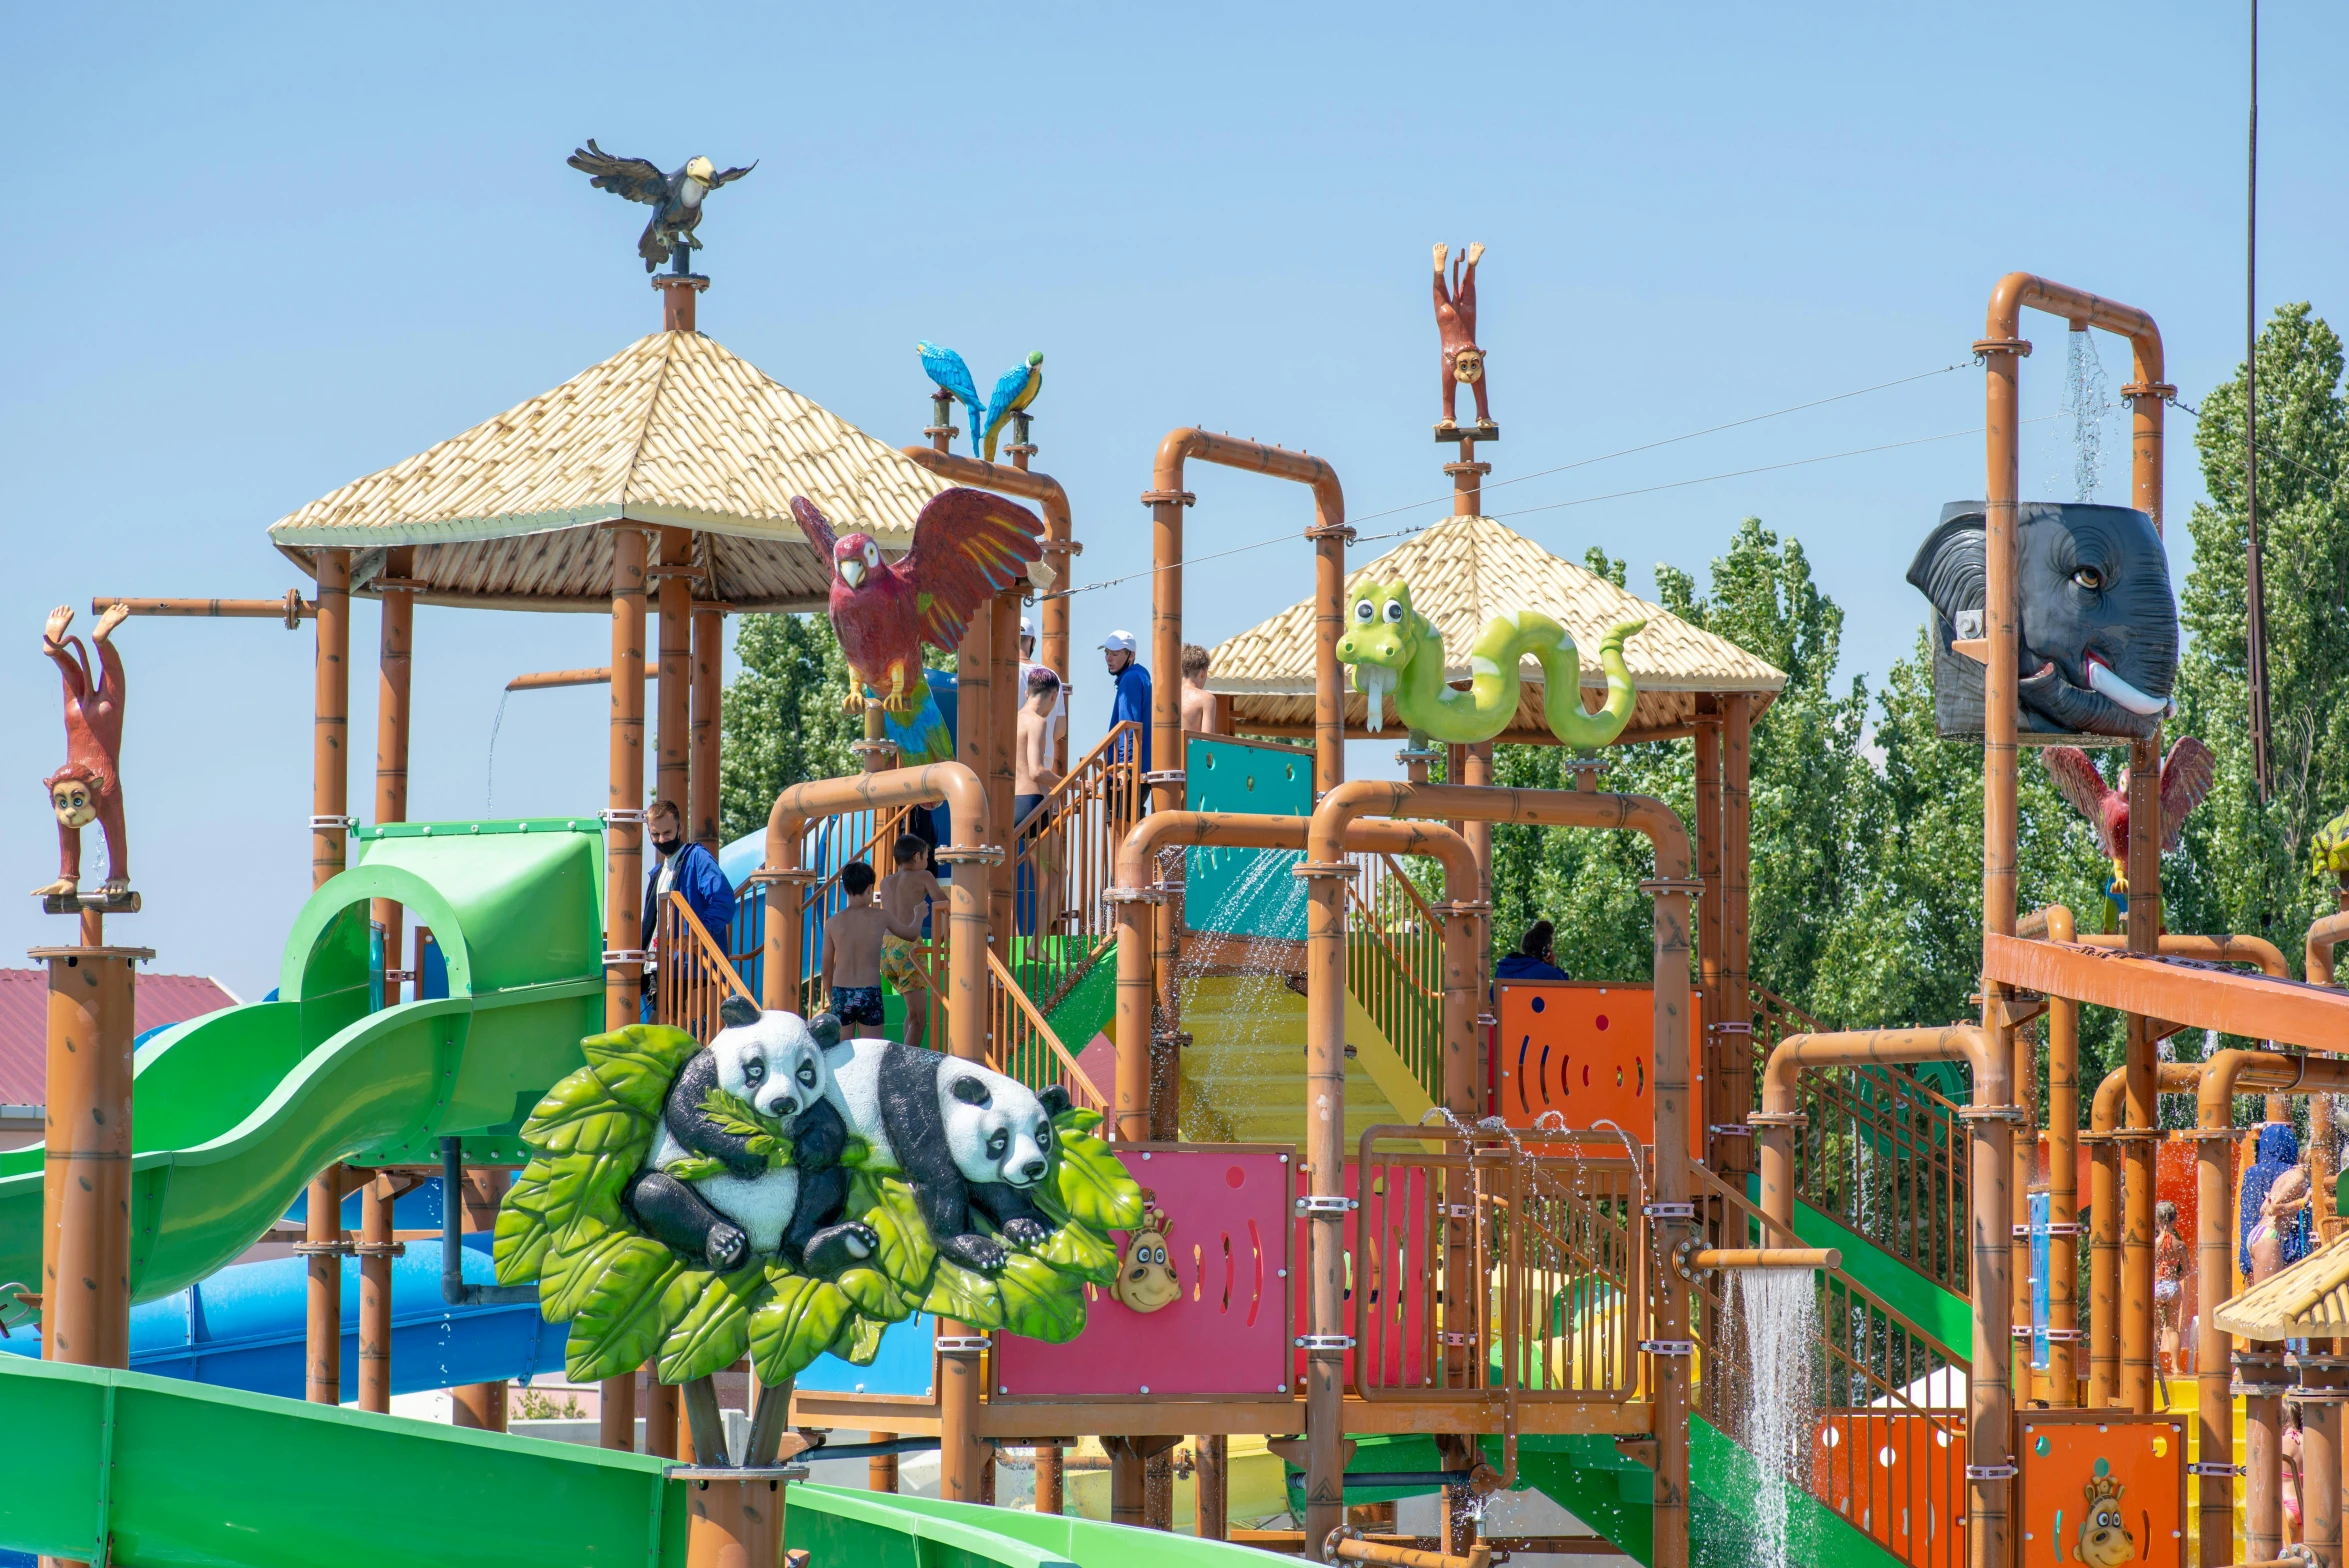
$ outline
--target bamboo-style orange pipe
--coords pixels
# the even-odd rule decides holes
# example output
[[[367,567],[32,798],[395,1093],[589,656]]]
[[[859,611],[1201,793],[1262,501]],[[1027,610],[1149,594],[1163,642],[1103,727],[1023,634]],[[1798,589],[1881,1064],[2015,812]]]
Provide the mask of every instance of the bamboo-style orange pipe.
[[[801,868],[801,848],[807,825],[818,818],[911,805],[947,804],[951,843],[937,852],[941,862],[984,869],[1003,861],[1004,847],[989,840],[993,827],[986,788],[974,770],[957,761],[804,783],[783,790],[770,811],[760,881],[766,883],[761,1003],[769,1010],[798,1011],[802,963],[802,887],[816,875]],[[986,1452],[977,1435],[980,1339],[965,1325],[941,1320],[935,1382],[940,1405],[941,1495],[948,1501],[981,1502]],[[989,996],[987,911],[979,877],[958,872],[949,880],[948,1045],[952,1055],[968,1060],[985,1060]]]
[[[1150,934],[1152,906],[1163,896],[1157,889],[1156,861],[1160,850],[1178,846],[1300,851],[1306,848],[1308,820],[1290,815],[1178,812],[1155,812],[1137,824],[1118,848],[1117,883],[1106,895],[1118,913],[1115,1033],[1117,1067],[1111,1124],[1118,1141],[1147,1141],[1151,1136],[1154,1044]],[[1476,1090],[1475,1016],[1477,1012],[1484,906],[1458,894],[1475,886],[1478,868],[1463,837],[1438,823],[1374,821],[1350,823],[1345,844],[1348,851],[1430,855],[1439,861],[1446,881],[1442,913],[1444,1082],[1446,1105],[1460,1115],[1473,1116]]]
[[[1315,796],[1320,798],[1344,779],[1343,680],[1335,649],[1343,630],[1344,548],[1348,536],[1342,485],[1328,461],[1301,452],[1190,428],[1171,430],[1157,449],[1151,489],[1143,498],[1153,511],[1152,719],[1153,810],[1177,810],[1182,806],[1184,768],[1179,670],[1183,619],[1184,508],[1195,499],[1184,489],[1185,463],[1193,459],[1307,484],[1315,497],[1315,522],[1305,535],[1313,541],[1315,569]]]
[[[694,535],[685,528],[664,528],[659,531],[657,580],[658,638],[655,742],[657,759],[653,799],[671,802],[680,813],[681,827],[690,828],[691,782],[692,615]]]
[[[928,471],[959,484],[1036,502],[1045,524],[1043,548],[1055,574],[1058,591],[1042,599],[1039,609],[1037,662],[1054,671],[1066,683],[1072,680],[1069,640],[1070,602],[1065,593],[1074,557],[1083,548],[1074,540],[1072,515],[1065,489],[1052,475],[1016,466],[1008,467],[914,443],[900,448],[901,453]],[[1059,737],[1056,768],[1066,769],[1066,732]]]
[[[2164,398],[2176,390],[2163,382],[2164,360],[2160,333],[2149,313],[2019,271],[1998,280],[1987,305],[1985,337],[1973,345],[1985,364],[1985,572],[1987,656],[1985,670],[1983,925],[1987,940],[2014,936],[2017,918],[2017,734],[2019,718],[2019,359],[2030,347],[2020,338],[2021,312],[2030,307],[2130,339],[2136,378],[2122,389],[2133,405],[2132,484],[2134,504],[2161,526]],[[2151,952],[2161,929],[2159,757],[2157,737],[2132,747],[2129,949]],[[2151,1299],[2153,1170],[2149,1146],[2132,1144],[2127,1154],[2125,1288]],[[2008,1482],[1969,1478],[1969,1561],[1977,1568],[2005,1563],[2011,1551]],[[2128,1119],[2131,1126],[2153,1127],[2156,1053],[2147,1020],[2130,1014],[2128,1025]],[[1997,1057],[2012,1059],[2011,990],[2003,981],[1984,979],[1982,1017]],[[2124,1345],[2122,1396],[2140,1414],[2153,1408],[2151,1346],[2132,1341]],[[2125,1336],[2150,1327],[2124,1322]]]
[[[615,1030],[639,1021],[643,954],[641,922],[645,788],[644,726],[647,564],[648,540],[643,529],[625,526],[612,529],[613,559],[609,680],[609,776],[606,821],[607,883],[605,953],[605,1028]]]
[[[1325,1545],[1324,1560],[1328,1562],[1365,1564],[1375,1568],[1487,1568],[1494,1551],[1489,1544],[1478,1542],[1463,1556],[1364,1539],[1353,1527],[1341,1527],[1332,1532]]]
[[[2312,924],[2305,940],[2304,959],[2304,977],[2311,984],[2329,986],[2334,984],[2333,951],[2338,944],[2349,939],[2349,910],[2322,917]]]
[[[697,601],[692,608],[691,655],[691,774],[686,826],[688,838],[716,852],[721,842],[720,780],[723,696],[724,608],[714,604]]]
[[[304,601],[298,589],[290,589],[278,599],[177,598],[94,596],[91,603],[92,614],[102,614],[114,605],[124,605],[132,615],[183,618],[244,618],[281,620],[289,630],[296,629],[300,621],[314,619],[318,609],[314,601]]]
[[[48,1132],[43,1153],[42,1358],[66,1363],[127,1368],[131,1260],[132,1048],[135,1002],[135,962],[154,957],[151,949],[119,947],[45,947],[30,950],[47,968],[45,1087]]]
[[[2122,1142],[2159,1142],[2160,1132],[2144,1128],[2122,1129],[2121,1121],[2128,1076],[2125,1066],[2109,1073],[2094,1092],[2091,1104],[2091,1214],[2089,1364],[2089,1406],[2120,1404],[2120,1371],[2124,1336],[2120,1324],[2132,1315],[2150,1320],[2153,1309],[2151,1291],[2123,1300],[2121,1267],[2120,1158],[2112,1150]],[[2157,1093],[2192,1093],[2202,1071],[2199,1063],[2158,1063]],[[2153,1339],[2150,1326],[2144,1332],[2148,1344]]]
[[[1629,795],[1417,785],[1399,781],[1350,781],[1324,794],[1312,815],[1305,860],[1295,872],[1308,880],[1306,1139],[1310,1336],[1307,1342],[1307,1540],[1321,1539],[1343,1520],[1342,1373],[1345,1320],[1344,1171],[1345,892],[1347,832],[1358,817],[1502,822],[1641,833],[1652,844],[1655,878],[1641,885],[1653,898],[1654,1177],[1652,1226],[1658,1248],[1668,1256],[1691,1221],[1682,1216],[1692,1188],[1688,1169],[1690,953],[1689,899],[1695,894],[1687,832],[1676,811],[1658,800]],[[1676,1353],[1688,1336],[1688,1295],[1680,1282],[1661,1270],[1653,1316],[1655,1344],[1650,1373],[1657,1447],[1653,1506],[1654,1568],[1688,1568],[1689,1357]]]
[[[504,689],[508,692],[606,684],[612,679],[610,667],[587,668],[526,673],[510,679]]]
[[[1793,1130],[1802,1121],[1797,1080],[1803,1069],[1882,1063],[1965,1062],[1972,1068],[1972,1103],[1965,1113],[1970,1132],[1972,1341],[1968,1393],[1969,1542],[1975,1549],[1974,1568],[2003,1568],[2004,1557],[1985,1562],[1977,1555],[1982,1535],[2004,1536],[2012,1461],[2013,1388],[2010,1379],[2010,1165],[2014,1110],[2009,1039],[1967,1024],[1938,1029],[1907,1029],[1791,1036],[1772,1050],[1764,1068],[1761,1112],[1752,1119],[1759,1133],[1762,1208],[1770,1219],[1791,1226],[1794,1200]]]
[[[2076,1293],[2078,1259],[2079,1003],[2051,996],[2048,1000],[2047,1046],[2049,1185],[2049,1268],[2048,1307],[2050,1404],[2057,1409],[2080,1404],[2078,1303]],[[2053,904],[2022,919],[2017,928],[2021,934],[2044,934],[2056,941],[2072,941],[2077,926],[2071,909]],[[2029,1259],[2020,1259],[2019,1270],[2027,1285]],[[2018,1067],[2028,1067],[2028,1047],[2018,1054]]]
[[[1843,1263],[1840,1249],[1796,1248],[1755,1248],[1751,1249],[1701,1249],[1689,1254],[1690,1268],[1709,1270],[1767,1268],[1811,1270],[1839,1270]]]

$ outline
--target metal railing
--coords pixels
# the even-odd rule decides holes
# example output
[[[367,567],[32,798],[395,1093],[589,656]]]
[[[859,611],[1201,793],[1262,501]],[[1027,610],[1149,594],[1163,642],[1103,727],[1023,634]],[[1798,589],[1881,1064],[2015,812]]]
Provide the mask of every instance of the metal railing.
[[[1346,890],[1347,987],[1402,1058],[1407,1069],[1435,1103],[1443,1102],[1442,923],[1404,867],[1391,854],[1362,852],[1348,857],[1361,871]]]
[[[1076,1108],[1107,1112],[1107,1097],[1081,1067],[998,956],[991,950],[987,956],[991,982],[989,1008],[991,1032],[988,1065],[1038,1090],[1056,1084],[1065,1089]]]
[[[656,918],[657,967],[654,972],[654,1022],[683,1029],[706,1044],[720,1028],[719,1009],[731,995],[758,1002],[727,953],[695,915],[682,894],[672,891],[660,907]]]
[[[1793,1452],[1754,1456],[1764,1484],[1789,1482],[1914,1568],[1958,1568],[1964,1560],[1967,1360],[1841,1271],[1815,1271],[1810,1278],[1814,1316],[1798,1343],[1755,1344],[1747,1282],[1759,1271],[1698,1271],[1692,1332],[1702,1350],[1698,1409],[1713,1426],[1745,1444],[1753,1442],[1762,1370],[1781,1403],[1791,1357],[1801,1357],[1796,1389],[1807,1382],[1809,1420],[1790,1432]],[[1692,1170],[1697,1199],[1721,1246],[1800,1245],[1791,1233],[1771,1223],[1743,1193],[1699,1168]]]
[[[1968,1294],[1967,1145],[1957,1105],[1904,1067],[1878,1064],[1802,1073],[1799,1092],[1806,1123],[1795,1131],[1795,1190],[1805,1203],[1835,1218],[1938,1284],[1958,1294]],[[1766,989],[1752,987],[1756,1083],[1771,1048],[1788,1035],[1824,1027]]]
[[[1047,1014],[1067,996],[1115,942],[1115,911],[1102,895],[1116,882],[1115,861],[1120,846],[1140,816],[1144,804],[1139,758],[1142,725],[1134,720],[1114,725],[1015,829],[1014,880],[1019,941],[1013,966],[1021,989]]]
[[[1458,1395],[1466,1409],[1503,1417],[1513,1431],[1515,1406],[1529,1402],[1626,1402],[1636,1397],[1641,1378],[1636,1349],[1646,1322],[1648,1234],[1640,1208],[1645,1174],[1628,1160],[1535,1154],[1522,1145],[1554,1135],[1520,1132],[1516,1139],[1388,1124],[1364,1131],[1352,1173],[1357,1198],[1350,1261],[1355,1345],[1348,1374],[1358,1395],[1371,1400]]]

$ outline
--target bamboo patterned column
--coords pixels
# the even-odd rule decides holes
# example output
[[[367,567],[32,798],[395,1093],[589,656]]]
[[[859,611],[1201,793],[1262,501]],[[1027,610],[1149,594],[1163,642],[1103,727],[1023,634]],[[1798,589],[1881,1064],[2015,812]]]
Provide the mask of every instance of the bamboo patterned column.
[[[610,680],[609,785],[605,817],[607,873],[605,951],[605,1028],[614,1031],[639,1021],[643,956],[641,899],[643,894],[645,633],[647,542],[645,532],[625,523],[611,530],[613,557]],[[630,1374],[604,1380],[601,1389],[603,1447],[633,1449],[634,1376]],[[670,298],[693,298],[688,290],[670,290]]]
[[[1726,698],[1722,739],[1721,882],[1721,1021],[1719,1026],[1725,1102],[1740,1108],[1740,1117],[1754,1105],[1748,914],[1750,843],[1750,775],[1752,698],[1737,693]],[[1751,1138],[1724,1140],[1722,1177],[1739,1181],[1755,1169]]]
[[[724,633],[724,610],[708,603],[695,603],[692,615],[692,662],[690,802],[686,804],[689,838],[715,851],[721,844],[721,763]]]
[[[671,801],[683,816],[691,807],[691,703],[693,680],[692,638],[693,534],[683,528],[664,528],[659,531],[659,565],[650,575],[657,583],[659,641],[655,738],[657,763],[653,799]]]

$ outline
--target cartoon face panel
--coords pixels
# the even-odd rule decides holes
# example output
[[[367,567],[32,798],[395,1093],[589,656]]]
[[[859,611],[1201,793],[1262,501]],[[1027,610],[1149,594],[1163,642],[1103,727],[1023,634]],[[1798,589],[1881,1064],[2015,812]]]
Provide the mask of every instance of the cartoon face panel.
[[[723,1029],[710,1043],[717,1060],[721,1087],[751,1104],[763,1115],[786,1120],[823,1098],[832,1083],[819,1038],[798,1015],[780,1011],[762,1013],[753,1022]]]
[[[967,1181],[1026,1189],[1036,1186],[1048,1172],[1054,1136],[1050,1115],[1035,1093],[1012,1078],[951,1058],[940,1070],[938,1081],[942,1122],[957,1167]]]

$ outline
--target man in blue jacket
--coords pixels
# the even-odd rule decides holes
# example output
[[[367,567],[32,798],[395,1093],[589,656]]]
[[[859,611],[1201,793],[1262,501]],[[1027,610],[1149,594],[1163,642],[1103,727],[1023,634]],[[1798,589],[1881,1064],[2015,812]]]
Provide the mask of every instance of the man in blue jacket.
[[[711,938],[722,946],[728,941],[735,908],[735,891],[707,846],[684,840],[680,809],[671,801],[661,800],[647,812],[647,834],[661,861],[647,881],[644,899],[641,944],[653,958],[645,970],[641,1016],[646,1021],[652,1021],[655,978],[660,955],[654,954],[660,911],[671,892],[679,892]]]
[[[1107,669],[1114,683],[1110,726],[1131,720],[1140,723],[1139,767],[1145,775],[1152,770],[1151,733],[1151,677],[1149,671],[1137,662],[1136,640],[1131,632],[1120,629],[1110,633],[1101,645]]]

